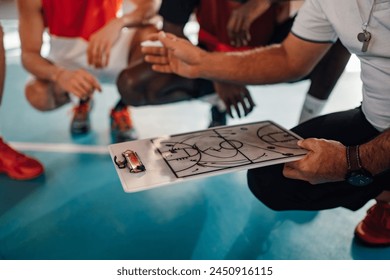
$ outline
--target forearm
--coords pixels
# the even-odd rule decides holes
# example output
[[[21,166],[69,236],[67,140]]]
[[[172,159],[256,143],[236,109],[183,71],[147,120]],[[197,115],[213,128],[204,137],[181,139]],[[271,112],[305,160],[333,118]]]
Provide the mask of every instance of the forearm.
[[[360,145],[359,150],[360,157],[361,161],[363,167],[369,171],[374,175],[375,175],[390,169],[390,129],[388,129],[372,140],[366,144]]]
[[[29,0],[31,1],[17,0],[19,16],[19,33],[21,45],[21,60],[24,67],[27,71],[39,79],[51,81],[55,80],[58,73],[61,69],[45,58],[41,56],[41,49],[43,45],[43,35],[45,31],[45,26],[42,11],[43,13],[41,0]]]
[[[324,43],[315,43],[303,40],[290,33],[282,44],[258,48],[248,51],[228,53],[205,53],[200,61],[199,71],[199,75],[204,78],[218,80],[227,80],[235,83],[244,84],[271,84],[296,80],[309,74],[314,67],[328,50],[332,44]]]
[[[287,62],[288,60],[285,52],[280,45],[268,46],[270,47],[259,48],[251,51],[228,53],[206,53],[200,66],[199,75],[204,78],[213,80],[228,81],[240,84],[273,84],[297,79],[306,73],[294,67]]]
[[[54,64],[50,61],[39,54],[31,52],[22,52],[22,64],[26,70],[37,78],[43,80],[49,81],[56,82],[59,74],[65,69],[59,66]]]

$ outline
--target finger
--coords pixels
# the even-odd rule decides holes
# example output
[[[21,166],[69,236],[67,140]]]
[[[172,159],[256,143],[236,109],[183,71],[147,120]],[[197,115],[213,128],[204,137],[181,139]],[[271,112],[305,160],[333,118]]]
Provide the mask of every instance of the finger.
[[[241,47],[248,46],[248,39],[246,37],[246,33],[244,32],[242,33],[241,34]]]
[[[246,110],[245,115],[246,116],[254,109],[255,105],[255,103],[253,101],[249,91],[248,91],[246,87],[244,90],[244,96],[245,106]]]
[[[250,93],[248,89],[246,87],[245,89],[245,93],[246,99],[250,106],[251,110],[256,106],[255,102],[254,102]]]
[[[77,88],[84,94],[88,93],[93,87],[90,83],[85,77],[81,77],[77,82]]]
[[[223,99],[224,104],[226,108],[226,111],[231,118],[233,118],[232,109],[231,111],[232,102],[228,99]]]
[[[247,116],[252,110],[252,109],[251,105],[247,101],[247,95],[249,95],[249,91],[245,87],[238,89],[240,90],[240,94],[238,95],[236,95],[236,103],[240,105],[243,112],[243,116]]]
[[[240,92],[240,93],[234,96],[235,100],[234,105],[235,103],[235,109],[239,118],[241,118],[241,114],[242,116],[246,115],[247,110],[248,110],[245,102],[244,95],[244,94]]]
[[[299,177],[298,173],[296,169],[287,164],[285,164],[283,170],[283,176],[287,178],[294,179],[300,179],[297,177]]]
[[[160,56],[148,55],[144,58],[146,62],[156,65],[168,65],[169,63],[169,59],[166,57]]]
[[[174,49],[175,45],[178,40],[178,39],[175,35],[168,33],[163,32],[159,32],[159,35],[158,40],[160,40],[165,47],[169,49]]]
[[[238,32],[236,32],[234,36],[235,40],[235,45],[236,47],[240,47],[243,46],[243,42],[244,38],[243,39],[242,32],[240,31]]]
[[[247,116],[251,111],[251,109],[248,105],[245,99],[241,102],[241,105],[244,111],[244,116]]]
[[[247,31],[246,29],[246,32],[245,37],[247,42],[246,45],[248,45],[251,40],[251,36],[249,28]]]
[[[93,85],[96,90],[98,90],[98,92],[102,92],[102,89],[100,84],[94,77]]]
[[[88,84],[90,89],[97,90],[100,92],[102,91],[101,85],[100,84],[96,78],[94,76],[87,72],[83,77],[84,79]]]
[[[238,117],[241,118],[241,113],[239,107],[239,102],[235,101],[233,105]]]
[[[141,48],[141,52],[145,55],[152,55],[161,56],[165,56],[167,55],[167,51],[166,48],[157,47],[149,46],[142,46]]]
[[[225,103],[226,111],[231,118],[233,118],[233,116],[231,108],[231,103],[229,102],[230,103]]]
[[[88,63],[89,65],[93,65],[94,61],[94,56],[97,45],[95,40],[92,37],[90,41],[88,44],[87,52],[88,58]]]
[[[245,116],[249,115],[253,110],[254,107],[250,105],[248,101],[247,102],[246,98],[244,103],[245,105]]]
[[[251,40],[251,36],[250,29],[251,23],[248,19],[244,20],[243,24],[242,29],[243,34],[242,34],[245,39],[245,40],[247,43]]]
[[[109,63],[110,57],[110,52],[111,50],[109,42],[106,42],[102,51],[102,65],[103,67],[107,67]]]
[[[157,32],[155,33],[149,34],[146,36],[146,40],[155,41],[159,39],[159,33]]]
[[[100,41],[99,43],[95,44],[94,53],[93,60],[94,58],[93,65],[97,68],[103,68],[103,67],[107,66],[108,56],[109,58],[110,47],[110,43],[107,41]]]
[[[73,94],[81,99],[85,99],[87,97],[88,93],[80,84],[79,84],[76,83],[72,85],[71,90],[71,91]]]
[[[97,68],[101,68],[102,66],[102,51],[100,46],[98,45],[94,48],[93,55],[93,60],[92,65],[96,67]]]
[[[241,39],[239,35],[239,33],[235,33],[234,36],[234,46],[237,47],[241,47],[242,45]]]
[[[233,27],[235,23],[235,19],[232,15],[229,19],[227,26],[227,29],[228,35],[230,39],[231,41],[233,37]]]
[[[302,139],[297,142],[297,145],[300,147],[310,151],[314,150],[314,149],[317,144],[318,139],[314,138],[308,138],[306,139]]]
[[[164,73],[173,73],[173,72],[169,65],[161,65],[155,64],[153,65],[152,66],[152,70],[157,72]]]
[[[91,44],[89,44],[87,50],[87,59],[88,65],[92,65],[92,55],[93,57],[92,53],[92,49]]]
[[[234,17],[235,19],[233,27],[233,32],[235,33],[239,33],[241,31],[242,27],[243,21],[242,17],[238,15],[238,14],[234,12],[235,16]]]
[[[242,23],[242,30],[245,30],[247,32],[249,31],[251,24],[251,20],[250,20],[247,18],[245,18]]]

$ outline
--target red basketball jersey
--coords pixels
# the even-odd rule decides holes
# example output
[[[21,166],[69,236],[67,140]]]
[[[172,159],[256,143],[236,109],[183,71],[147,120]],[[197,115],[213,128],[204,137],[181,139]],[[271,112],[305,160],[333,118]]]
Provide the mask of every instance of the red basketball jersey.
[[[48,28],[50,34],[63,37],[80,37],[88,40],[91,35],[111,20],[115,18],[122,5],[122,0],[42,0],[42,5],[45,24]]]
[[[205,44],[209,50],[222,51],[228,51],[237,49],[230,45],[230,41],[227,30],[227,24],[233,10],[237,8],[242,4],[237,1],[225,0],[201,0],[196,14],[200,27],[199,42]],[[250,29],[251,37],[251,41],[249,42],[248,47],[254,47],[268,44],[277,23],[277,11],[275,6],[271,6],[267,11],[253,22]],[[242,50],[247,48],[238,48]]]

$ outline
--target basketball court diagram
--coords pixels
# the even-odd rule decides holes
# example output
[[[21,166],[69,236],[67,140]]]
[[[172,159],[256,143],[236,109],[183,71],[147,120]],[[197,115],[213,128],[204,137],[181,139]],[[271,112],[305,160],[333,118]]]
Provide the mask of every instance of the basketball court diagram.
[[[297,144],[300,137],[292,132],[270,121],[262,121],[253,123],[219,127],[185,133],[138,140],[114,144],[109,146],[109,151],[125,192],[135,192],[149,189],[159,186],[180,182],[184,180],[206,177],[231,172],[254,168],[297,160],[301,158],[306,154],[306,150],[300,148]]]
[[[160,138],[152,139],[151,140],[156,149],[177,178],[183,178],[242,166],[250,165],[261,162],[265,163],[277,160],[281,160],[304,155],[305,151],[300,148],[296,144],[299,138],[295,135],[273,123],[268,121],[266,122],[215,128],[202,131],[182,134],[170,136],[169,139]]]

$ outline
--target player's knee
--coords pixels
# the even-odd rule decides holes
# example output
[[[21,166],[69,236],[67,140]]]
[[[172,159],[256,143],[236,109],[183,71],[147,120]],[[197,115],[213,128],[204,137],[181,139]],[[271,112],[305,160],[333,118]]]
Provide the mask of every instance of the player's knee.
[[[248,170],[247,176],[247,180],[249,188],[255,197],[268,207],[273,210],[277,211],[288,210],[286,204],[282,202],[279,189],[277,183],[274,179],[275,177],[270,174],[274,173],[265,172],[266,168],[260,168]]]
[[[144,94],[138,90],[139,88],[139,82],[136,76],[131,74],[129,70],[123,70],[119,75],[117,81],[117,85],[118,91],[124,103],[128,105],[135,106],[135,107],[139,106],[146,105]]]
[[[26,85],[25,90],[25,96],[27,101],[29,102],[31,106],[40,111],[47,111],[52,109],[50,105],[50,104],[47,92],[34,83],[30,82]]]

